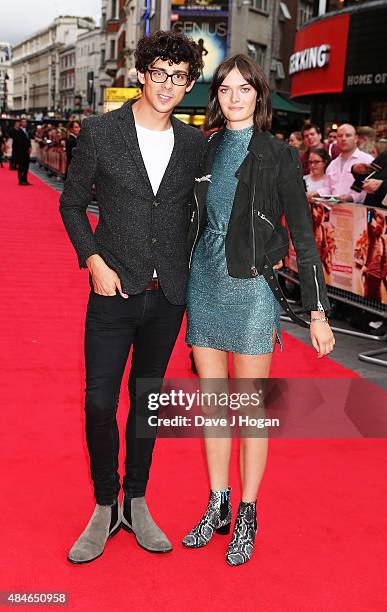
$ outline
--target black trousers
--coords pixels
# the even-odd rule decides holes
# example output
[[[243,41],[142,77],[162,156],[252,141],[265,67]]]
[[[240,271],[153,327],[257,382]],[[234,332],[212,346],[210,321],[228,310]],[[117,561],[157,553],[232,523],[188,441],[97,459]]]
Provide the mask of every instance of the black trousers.
[[[30,161],[30,157],[28,156],[17,157],[17,161],[18,177],[19,183],[27,183],[28,181],[28,173]]]
[[[126,454],[123,487],[126,495],[130,497],[140,497],[144,495],[148,479],[156,433],[149,425],[149,437],[136,437],[136,415],[146,413],[146,406],[137,405],[136,380],[163,377],[180,328],[185,307],[171,304],[160,289],[139,294],[125,299],[118,294],[111,297],[90,293],[87,311],[85,330],[86,394],[85,410],[86,414],[86,436],[90,459],[91,472],[97,504],[110,505],[116,501],[120,488],[118,468],[119,436],[116,414],[122,377],[131,347],[133,347],[131,370],[129,380],[130,409],[126,426]]]

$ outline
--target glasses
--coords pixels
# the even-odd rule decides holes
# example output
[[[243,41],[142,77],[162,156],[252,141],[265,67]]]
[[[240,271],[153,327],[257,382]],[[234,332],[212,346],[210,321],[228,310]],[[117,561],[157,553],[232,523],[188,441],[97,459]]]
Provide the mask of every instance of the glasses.
[[[323,161],[319,161],[315,160],[316,161],[309,161],[308,164],[311,165],[315,165],[323,163]]]
[[[188,82],[188,74],[184,72],[179,72],[171,74],[166,73],[164,70],[154,69],[148,69],[150,76],[152,81],[158,83],[162,83],[166,82],[169,77],[173,84],[179,86],[185,86]]]

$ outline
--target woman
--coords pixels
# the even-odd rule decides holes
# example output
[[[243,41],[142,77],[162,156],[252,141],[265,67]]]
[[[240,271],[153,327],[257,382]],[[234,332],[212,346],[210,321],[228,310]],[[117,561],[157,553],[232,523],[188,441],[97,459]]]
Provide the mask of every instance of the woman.
[[[333,350],[334,339],[324,312],[329,307],[321,265],[313,237],[310,213],[303,186],[298,151],[270,135],[271,109],[270,91],[263,70],[247,56],[237,55],[224,61],[215,72],[212,83],[206,121],[206,128],[223,128],[211,136],[201,174],[197,179],[189,239],[192,247],[190,260],[191,272],[188,289],[187,308],[188,321],[187,342],[192,345],[199,378],[228,382],[228,353],[232,354],[234,379],[268,378],[272,354],[276,341],[280,342],[279,301],[291,317],[310,327],[291,311],[279,286],[273,268],[288,252],[288,236],[280,221],[284,211],[297,253],[304,308],[311,312],[310,332],[313,345],[320,358]],[[230,565],[239,565],[249,560],[252,554],[256,530],[256,498],[266,462],[267,438],[241,438],[240,451],[242,497],[226,559]],[[214,532],[227,534],[230,530],[231,516],[230,491],[228,479],[231,439],[204,437],[211,489],[208,507],[203,517],[183,540],[185,546],[195,548],[208,544]]]
[[[298,131],[291,133],[288,140],[288,144],[295,147],[296,148],[301,152],[305,151],[304,150],[302,133]]]
[[[311,203],[316,196],[321,195],[326,195],[330,193],[330,186],[329,179],[325,173],[326,168],[332,159],[327,152],[322,148],[315,148],[310,151],[308,162],[309,174],[303,176],[305,182],[308,201]]]

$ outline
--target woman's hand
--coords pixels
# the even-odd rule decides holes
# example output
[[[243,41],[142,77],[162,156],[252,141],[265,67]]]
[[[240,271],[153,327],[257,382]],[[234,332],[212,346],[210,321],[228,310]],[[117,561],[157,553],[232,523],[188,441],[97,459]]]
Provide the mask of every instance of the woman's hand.
[[[321,313],[311,313],[310,333],[312,345],[318,353],[318,359],[332,352],[335,344],[335,339],[332,331],[327,321],[324,321],[324,317],[321,316]]]

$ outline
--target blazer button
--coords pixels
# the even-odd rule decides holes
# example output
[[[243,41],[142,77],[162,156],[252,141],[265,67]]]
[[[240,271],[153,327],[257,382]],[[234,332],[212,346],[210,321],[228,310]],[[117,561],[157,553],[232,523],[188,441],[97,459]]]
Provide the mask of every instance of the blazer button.
[[[158,201],[154,201],[153,203],[154,207],[158,207],[159,203]]]
[[[153,237],[152,240],[152,244],[155,244],[157,242],[157,238]]]

